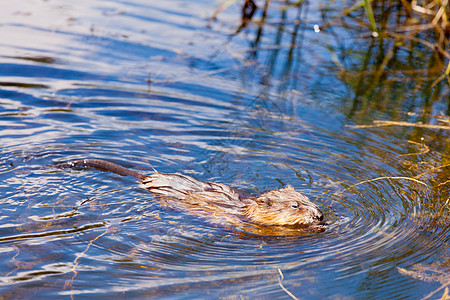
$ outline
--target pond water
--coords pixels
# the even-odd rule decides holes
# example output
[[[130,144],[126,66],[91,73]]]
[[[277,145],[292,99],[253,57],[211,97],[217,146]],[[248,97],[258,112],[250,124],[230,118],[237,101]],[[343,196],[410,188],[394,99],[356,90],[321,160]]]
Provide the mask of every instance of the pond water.
[[[148,298],[276,298],[293,299],[350,298],[398,299],[441,298],[450,282],[449,231],[449,195],[450,165],[448,89],[443,80],[430,90],[429,85],[446,70],[431,67],[429,50],[418,44],[413,52],[399,47],[396,62],[388,66],[390,73],[369,72],[381,64],[377,51],[381,49],[354,17],[343,17],[331,7],[311,2],[285,9],[284,3],[272,1],[265,20],[251,23],[239,30],[240,12],[238,2],[220,13],[215,21],[208,20],[219,4],[208,1],[60,1],[23,0],[20,4],[0,3],[0,139],[1,149],[0,182],[0,298],[20,299],[49,297]],[[81,158],[103,158],[148,175],[155,169],[162,172],[181,172],[201,180],[220,182],[254,196],[290,184],[320,206],[325,213],[326,231],[307,234],[263,232],[248,232],[228,226],[213,224],[208,220],[161,204],[156,197],[144,189],[135,179],[93,169],[55,169],[52,163]],[[380,120],[403,122],[403,126],[364,126]],[[407,126],[418,121],[437,127]],[[411,66],[403,65],[401,59],[410,60]],[[385,46],[396,44],[387,38]],[[261,18],[261,2],[256,15]],[[412,72],[412,64],[422,71]]]

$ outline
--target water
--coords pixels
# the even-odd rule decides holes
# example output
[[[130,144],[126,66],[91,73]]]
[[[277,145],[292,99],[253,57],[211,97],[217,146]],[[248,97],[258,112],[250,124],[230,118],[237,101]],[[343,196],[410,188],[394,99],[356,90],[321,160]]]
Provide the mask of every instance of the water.
[[[302,10],[290,9],[284,14],[275,0],[264,28],[252,23],[237,34],[240,7],[232,6],[207,27],[215,5],[205,1],[165,1],[157,4],[140,1],[25,1],[20,7],[4,3],[0,5],[0,127],[1,158],[0,173],[0,295],[6,299],[54,297],[187,298],[281,298],[288,299],[351,298],[400,299],[440,298],[449,282],[448,130],[393,126],[389,127],[357,128],[351,126],[383,119],[440,124],[446,117],[446,87],[440,87],[441,99],[428,102],[427,94],[415,92],[413,84],[388,86],[384,80],[370,90],[374,93],[361,93],[367,78],[356,73],[344,73],[335,66],[336,58],[357,68],[358,57],[339,53],[342,45],[332,31],[327,31],[319,7],[307,2]],[[92,169],[60,170],[51,167],[52,163],[87,157],[107,159],[146,174],[154,169],[165,172],[182,172],[201,180],[222,182],[252,195],[291,184],[322,207],[328,226],[324,232],[307,234],[257,234],[215,224],[161,204],[134,179]],[[371,42],[338,25],[335,30],[346,44],[354,43],[355,53]],[[312,28],[316,23],[324,27],[319,33]],[[382,104],[373,105],[371,101],[376,95]],[[355,82],[361,83],[355,93]]]

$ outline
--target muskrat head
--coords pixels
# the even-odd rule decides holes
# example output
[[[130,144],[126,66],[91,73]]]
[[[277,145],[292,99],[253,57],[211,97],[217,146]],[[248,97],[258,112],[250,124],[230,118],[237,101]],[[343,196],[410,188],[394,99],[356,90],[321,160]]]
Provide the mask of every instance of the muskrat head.
[[[256,198],[251,199],[245,209],[245,214],[248,219],[256,224],[269,225],[279,225],[283,226],[290,225],[310,225],[316,223],[320,223],[323,219],[323,214],[317,205],[311,202],[309,198],[294,190],[293,186],[287,185],[286,188],[267,192]]]

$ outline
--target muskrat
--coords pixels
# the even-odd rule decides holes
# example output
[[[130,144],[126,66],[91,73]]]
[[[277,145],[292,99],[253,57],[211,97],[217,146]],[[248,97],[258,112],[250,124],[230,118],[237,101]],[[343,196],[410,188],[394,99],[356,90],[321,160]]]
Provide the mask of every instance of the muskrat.
[[[92,167],[106,170],[125,175],[129,175],[139,179],[146,189],[167,202],[176,203],[176,207],[184,210],[191,211],[204,216],[213,216],[232,223],[264,225],[287,226],[311,226],[321,224],[323,219],[323,214],[317,205],[310,201],[309,198],[298,192],[290,185],[280,189],[266,192],[258,197],[243,197],[229,186],[220,183],[200,181],[189,176],[178,173],[165,174],[155,171],[151,176],[146,176],[111,162],[99,159],[82,159],[74,161],[56,164],[57,168],[76,167]]]

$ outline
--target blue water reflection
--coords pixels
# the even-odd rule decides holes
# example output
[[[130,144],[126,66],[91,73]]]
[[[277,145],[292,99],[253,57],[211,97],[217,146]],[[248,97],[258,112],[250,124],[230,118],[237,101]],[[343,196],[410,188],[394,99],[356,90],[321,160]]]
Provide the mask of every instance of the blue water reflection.
[[[320,8],[309,2],[311,14],[301,13],[305,20],[299,28],[291,9],[283,22],[277,1],[263,36],[257,40],[257,23],[235,35],[240,20],[236,3],[207,28],[208,19],[214,8],[208,1],[175,1],[152,3],[144,1],[82,1],[71,5],[62,1],[24,1],[22,7],[0,3],[0,138],[2,163],[0,167],[0,294],[6,298],[78,297],[177,298],[289,298],[287,290],[298,298],[423,298],[448,282],[448,247],[449,231],[445,191],[435,187],[449,176],[442,167],[442,173],[416,169],[416,165],[437,165],[446,154],[439,142],[430,141],[433,151],[419,155],[422,145],[408,142],[412,130],[399,127],[387,130],[347,127],[358,120],[373,121],[360,111],[350,119],[347,100],[354,96],[335,64],[333,33],[311,29],[320,21]],[[134,179],[92,169],[59,170],[50,166],[56,162],[87,157],[107,159],[148,175],[154,171],[181,172],[201,180],[222,182],[252,196],[290,184],[310,197],[325,211],[327,226],[325,232],[277,234],[271,231],[250,232],[209,222],[203,218],[164,205]],[[426,137],[436,133],[428,129],[421,133]],[[423,271],[433,280],[419,279]],[[336,29],[348,39],[345,28]],[[293,36],[293,27],[302,34]]]

